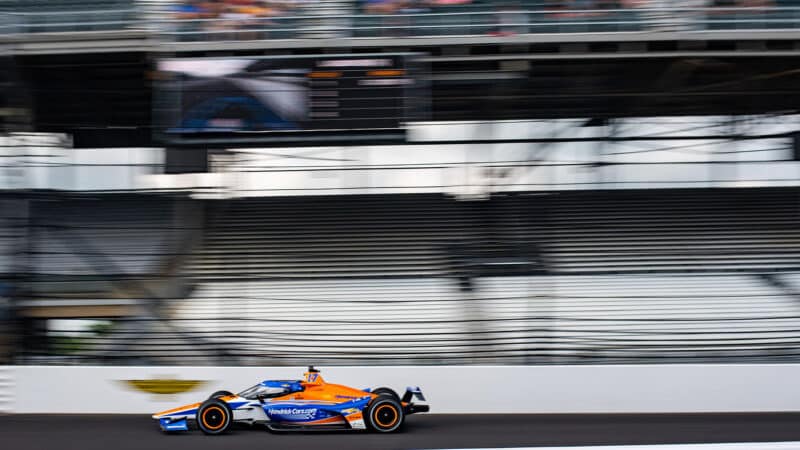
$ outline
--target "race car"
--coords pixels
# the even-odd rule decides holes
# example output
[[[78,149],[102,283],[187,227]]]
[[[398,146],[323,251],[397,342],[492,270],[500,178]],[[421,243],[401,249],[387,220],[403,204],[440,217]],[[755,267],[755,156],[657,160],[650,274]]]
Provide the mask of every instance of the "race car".
[[[193,421],[204,434],[215,435],[224,433],[235,423],[262,424],[275,431],[330,430],[370,430],[384,433],[396,431],[403,425],[406,415],[429,411],[428,404],[415,404],[411,400],[427,401],[419,387],[408,387],[402,397],[390,388],[360,389],[325,382],[319,371],[310,365],[302,380],[266,380],[237,394],[226,391],[217,391],[204,401],[156,413],[151,418],[158,420],[161,429],[166,432],[189,430],[189,424]]]

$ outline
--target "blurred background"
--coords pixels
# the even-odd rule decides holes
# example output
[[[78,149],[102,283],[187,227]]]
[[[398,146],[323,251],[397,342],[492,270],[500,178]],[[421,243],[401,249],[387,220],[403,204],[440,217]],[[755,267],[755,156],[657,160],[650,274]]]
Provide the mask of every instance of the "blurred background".
[[[793,0],[497,0],[185,0],[0,0],[0,363],[22,365],[328,365],[776,363],[800,361],[800,115],[800,2]]]

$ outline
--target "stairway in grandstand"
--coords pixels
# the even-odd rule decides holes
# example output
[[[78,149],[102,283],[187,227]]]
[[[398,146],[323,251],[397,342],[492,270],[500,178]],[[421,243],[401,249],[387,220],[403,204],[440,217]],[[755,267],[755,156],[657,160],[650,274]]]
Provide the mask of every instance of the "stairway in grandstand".
[[[30,214],[24,221],[28,235],[19,237],[20,242],[0,241],[8,256],[0,259],[0,268],[32,273],[26,282],[34,298],[25,300],[18,306],[30,309],[37,308],[73,308],[71,314],[92,316],[97,314],[92,308],[116,308],[110,315],[128,315],[141,298],[175,295],[175,267],[189,251],[184,244],[191,239],[192,227],[197,228],[183,211],[182,202],[173,198],[153,196],[113,194],[42,197],[30,201]],[[3,211],[6,217],[16,211]]]
[[[35,271],[43,277],[77,275],[116,276],[156,274],[176,242],[181,239],[184,230],[175,226],[173,215],[174,201],[157,197],[119,195],[93,197],[57,198],[50,200],[39,200],[33,203],[32,220],[33,230],[30,243]]]

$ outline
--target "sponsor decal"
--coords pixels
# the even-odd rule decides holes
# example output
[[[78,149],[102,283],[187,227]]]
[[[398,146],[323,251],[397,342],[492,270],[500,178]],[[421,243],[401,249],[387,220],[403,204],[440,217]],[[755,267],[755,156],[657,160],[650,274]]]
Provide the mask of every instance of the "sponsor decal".
[[[289,418],[310,419],[314,418],[317,412],[317,408],[292,408],[287,407],[283,408],[278,408],[270,409],[269,412],[270,415],[280,415]]]
[[[125,380],[120,380],[121,382],[134,389],[143,392],[162,395],[169,395],[192,391],[207,383],[207,380],[187,380],[164,378],[155,378],[153,379]]]
[[[181,419],[173,421],[169,419],[163,419],[163,417],[160,421],[161,427],[166,431],[174,430],[187,431],[188,429],[186,419]]]
[[[366,425],[362,417],[361,419],[357,419],[350,421],[349,422],[350,425],[352,429],[357,429],[361,430],[362,429],[366,429]]]

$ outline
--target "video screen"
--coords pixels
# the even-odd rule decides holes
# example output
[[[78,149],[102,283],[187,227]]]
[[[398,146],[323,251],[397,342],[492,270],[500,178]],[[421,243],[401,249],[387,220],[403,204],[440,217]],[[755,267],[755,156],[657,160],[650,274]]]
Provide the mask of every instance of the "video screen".
[[[157,64],[161,80],[157,111],[162,131],[171,138],[234,135],[238,138],[249,136],[260,139],[275,133],[396,129],[401,128],[409,116],[407,98],[415,83],[404,55],[338,55],[283,57],[188,58],[163,59]]]

